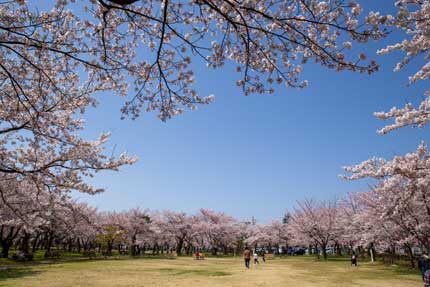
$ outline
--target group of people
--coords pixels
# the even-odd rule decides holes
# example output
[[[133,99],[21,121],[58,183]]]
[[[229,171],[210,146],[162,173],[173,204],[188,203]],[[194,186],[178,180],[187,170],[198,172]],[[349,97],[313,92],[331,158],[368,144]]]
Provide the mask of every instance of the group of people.
[[[204,260],[205,258],[205,257],[204,253],[197,251],[194,253],[194,258],[197,260]]]
[[[430,257],[425,254],[423,254],[419,259],[419,264],[418,264],[420,271],[421,271],[424,283],[424,287],[430,287]],[[245,249],[243,253],[243,257],[245,262],[245,266],[248,270],[250,267],[251,256],[254,260],[254,265],[260,263],[258,254],[255,250],[252,254],[252,251],[247,247],[245,247]],[[355,252],[353,252],[351,258],[351,265],[356,267],[357,265],[357,256]],[[265,261],[265,254],[263,251],[262,255],[262,259],[264,263]]]
[[[254,265],[256,264],[260,264],[259,259],[258,253],[255,250],[253,254],[250,249],[247,247],[245,247],[245,249],[243,253],[243,257],[245,262],[245,266],[248,270],[250,268],[251,254],[253,257],[254,261]],[[262,259],[264,263],[266,260],[264,251],[262,254]]]

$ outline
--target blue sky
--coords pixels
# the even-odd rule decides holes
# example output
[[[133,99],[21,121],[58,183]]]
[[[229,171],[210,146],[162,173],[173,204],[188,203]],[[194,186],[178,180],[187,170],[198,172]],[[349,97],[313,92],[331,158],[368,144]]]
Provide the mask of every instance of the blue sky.
[[[373,156],[391,157],[398,154],[414,151],[420,142],[429,139],[428,129],[405,129],[383,136],[377,134],[376,130],[385,124],[372,116],[374,111],[388,110],[394,105],[403,105],[407,102],[418,102],[426,89],[423,82],[407,88],[408,76],[415,72],[418,66],[414,63],[398,74],[391,71],[402,55],[376,56],[376,49],[396,40],[396,36],[379,42],[366,45],[365,50],[381,64],[381,71],[371,76],[346,72],[338,73],[310,64],[306,65],[302,78],[309,80],[310,86],[304,90],[279,87],[274,95],[256,95],[245,97],[235,85],[236,74],[230,64],[223,70],[214,71],[197,66],[197,88],[201,95],[215,94],[215,103],[184,114],[165,123],[161,122],[154,114],[144,114],[137,120],[120,120],[120,107],[124,100],[114,95],[104,95],[100,98],[101,104],[99,108],[90,110],[86,117],[87,123],[86,136],[93,138],[103,131],[111,131],[113,135],[106,151],[126,151],[141,158],[134,166],[123,168],[120,173],[108,172],[100,173],[91,182],[97,186],[106,188],[107,192],[94,196],[74,195],[79,199],[105,210],[122,210],[138,206],[158,210],[166,209],[193,212],[202,207],[223,211],[242,219],[254,216],[261,222],[281,218],[286,209],[292,209],[296,202],[306,197],[321,199],[332,199],[354,190],[366,190],[367,182],[346,182],[337,176],[342,173],[342,166],[358,163]],[[391,1],[376,1],[373,6],[392,5]]]

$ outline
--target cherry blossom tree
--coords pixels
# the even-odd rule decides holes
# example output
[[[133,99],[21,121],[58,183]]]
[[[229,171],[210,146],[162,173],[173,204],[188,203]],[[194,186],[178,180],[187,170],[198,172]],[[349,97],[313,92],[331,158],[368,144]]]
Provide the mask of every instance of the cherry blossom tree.
[[[247,239],[246,238],[246,243],[252,246],[267,247],[270,251],[274,246],[278,250],[282,245],[287,250],[292,237],[290,226],[286,223],[282,223],[279,221],[275,221],[273,220],[266,224],[260,224],[251,226],[251,232]]]
[[[326,249],[329,243],[336,239],[339,235],[337,220],[338,210],[336,201],[328,202],[318,202],[314,200],[307,199],[301,202],[298,202],[298,206],[295,212],[292,216],[291,223],[296,235],[303,237],[310,242],[314,241],[315,247],[320,246],[324,259],[327,260],[327,254]]]
[[[419,70],[409,77],[409,83],[413,84],[419,81],[425,81],[429,79],[430,73],[429,50],[430,52],[430,34],[429,30],[430,22],[430,3],[427,1],[415,1],[401,0],[394,2],[399,11],[396,16],[387,15],[387,24],[405,33],[405,38],[398,42],[378,51],[379,54],[386,54],[398,51],[405,53],[404,59],[395,66],[394,71],[399,71],[410,63],[414,59],[424,61]],[[394,123],[386,126],[378,131],[384,134],[399,128],[407,126],[415,126],[422,127],[428,123],[430,119],[430,115],[429,100],[430,92],[426,90],[424,99],[417,109],[410,102],[402,108],[393,107],[389,112],[378,112],[374,115],[383,120],[394,120]]]
[[[420,244],[409,232],[406,227],[409,223],[411,219],[410,215],[404,212],[400,213],[398,207],[404,203],[396,203],[392,200],[398,200],[398,196],[403,192],[399,190],[394,191],[394,197],[392,192],[383,191],[378,188],[372,188],[371,191],[359,193],[355,195],[356,199],[362,206],[362,208],[357,215],[356,222],[359,223],[361,228],[357,232],[360,238],[360,244],[364,246],[369,246],[369,250],[373,252],[377,251],[390,254],[390,262],[394,263],[394,256],[396,249],[401,248],[407,251],[411,264],[413,269],[415,265],[415,259],[411,248]]]
[[[90,74],[86,80],[79,76],[78,66],[83,63],[75,56],[86,46],[77,34],[81,28],[73,24],[76,19],[59,1],[51,11],[36,13],[23,1],[11,1],[0,4],[1,25],[0,32],[0,81],[1,85],[0,98],[3,107],[0,113],[0,177],[2,181],[9,180],[13,182],[25,180],[31,180],[36,189],[63,192],[74,190],[90,193],[102,191],[87,184],[85,178],[101,170],[117,170],[120,166],[133,163],[135,159],[122,154],[118,158],[106,156],[103,150],[103,144],[109,139],[109,134],[103,134],[95,141],[84,140],[78,133],[83,129],[84,121],[80,118],[87,108],[96,104],[94,93],[104,89],[99,80],[94,82]],[[6,192],[0,188],[0,193]]]
[[[75,203],[71,205],[72,224],[70,229],[66,231],[73,242],[69,242],[76,247],[77,252],[81,252],[82,248],[84,252],[88,252],[90,249],[95,247],[95,243],[97,234],[97,223],[98,213],[97,209],[91,207],[84,203]]]
[[[31,182],[25,181],[20,182],[7,180],[8,181],[0,181],[1,187],[4,191],[1,195],[0,200],[0,242],[2,249],[2,257],[7,258],[11,247],[16,239],[23,233],[24,233],[27,240],[30,234],[36,230],[43,224],[47,223],[45,215],[49,205],[49,199],[46,193],[40,193]]]
[[[175,241],[175,247],[177,254],[181,254],[184,247],[184,245],[193,233],[192,228],[192,221],[190,216],[185,213],[176,212],[170,211],[164,211],[162,215],[163,216],[162,220],[159,224],[162,231],[167,235]]]
[[[224,254],[228,254],[228,249],[234,247],[233,245],[236,241],[237,234],[236,233],[235,223],[236,223],[234,218],[223,213],[217,212],[207,209],[200,209],[199,213],[197,216],[199,223],[200,223],[197,228],[203,233],[213,254],[217,254],[218,249],[223,250]]]
[[[416,151],[402,156],[397,156],[390,160],[386,160],[382,158],[372,158],[358,165],[344,168],[348,174],[345,178],[352,180],[367,178],[375,179],[376,183],[369,192],[362,193],[358,196],[359,200],[364,207],[358,214],[358,222],[361,222],[361,242],[388,252],[393,255],[396,247],[406,248],[411,261],[411,266],[414,266],[413,246],[421,245],[430,250],[428,224],[429,209],[428,198],[428,179],[430,172],[428,165],[428,154],[426,144],[421,144]],[[401,0],[394,2],[399,11],[394,16],[388,15],[385,24],[405,33],[404,39],[379,51],[378,54],[387,54],[399,51],[405,54],[404,59],[396,65],[394,71],[399,71],[409,64],[414,59],[421,62],[419,70],[409,77],[409,85],[415,84],[419,81],[427,81],[430,75],[429,64],[430,39],[429,34],[430,5],[429,1],[412,1]],[[378,131],[382,135],[407,126],[422,127],[429,122],[429,99],[430,93],[426,90],[424,99],[417,109],[413,104],[409,103],[400,108],[394,106],[389,112],[378,112],[374,114],[378,119],[395,121]]]
[[[131,255],[138,255],[140,252],[140,246],[139,242],[142,241],[142,237],[147,236],[150,231],[150,226],[151,220],[147,210],[142,211],[138,208],[134,208],[124,213],[126,220],[126,230],[128,239],[127,239],[131,247]]]
[[[99,91],[111,91],[117,94],[131,96],[123,108],[124,114],[138,115],[142,109],[158,111],[161,119],[165,120],[183,111],[183,107],[194,108],[199,104],[212,102],[213,96],[202,97],[192,88],[195,78],[190,61],[204,62],[211,68],[222,68],[227,60],[234,61],[241,76],[237,83],[246,94],[273,92],[272,83],[303,87],[307,85],[306,80],[300,80],[299,75],[303,69],[302,64],[311,61],[332,69],[371,73],[379,69],[374,61],[367,61],[363,53],[356,58],[345,52],[352,47],[352,42],[364,43],[371,39],[378,39],[387,33],[374,24],[384,22],[387,18],[376,14],[368,15],[365,20],[361,18],[362,9],[356,2],[306,1],[219,1],[211,0],[182,2],[165,0],[157,2],[100,0],[96,1],[62,1],[39,11],[24,1],[9,1],[1,4],[0,56],[4,59],[1,69],[3,86],[8,88],[7,96],[25,104],[30,110],[39,110],[30,87],[35,87],[63,98],[79,94],[81,101],[89,101],[87,96]],[[9,128],[18,128],[27,121],[23,121]]]
[[[338,205],[338,217],[337,221],[339,230],[339,236],[336,240],[339,254],[340,246],[347,246],[349,251],[351,251],[360,246],[371,246],[373,241],[367,241],[363,239],[365,233],[364,228],[367,224],[373,225],[373,219],[367,217],[363,217],[366,209],[363,203],[359,198],[357,193],[350,192],[344,197],[339,200]]]
[[[410,153],[403,156],[396,156],[393,160],[389,161],[379,158],[374,158],[352,167],[344,168],[350,175],[346,177],[353,180],[364,178],[373,178],[378,180],[378,184],[374,188],[375,197],[380,204],[378,207],[380,214],[384,216],[384,219],[394,224],[407,234],[404,240],[405,243],[418,242],[430,249],[430,230],[429,221],[430,217],[429,186],[429,159],[430,157],[425,144],[421,144],[416,152]]]

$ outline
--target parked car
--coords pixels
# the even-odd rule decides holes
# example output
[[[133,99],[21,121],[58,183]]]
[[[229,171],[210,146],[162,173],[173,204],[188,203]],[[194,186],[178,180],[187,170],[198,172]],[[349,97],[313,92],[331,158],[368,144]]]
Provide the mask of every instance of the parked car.
[[[306,253],[306,249],[305,248],[297,247],[295,248],[289,248],[288,251],[288,255],[296,256],[297,255],[304,255]]]
[[[332,247],[327,247],[326,249],[326,253],[329,254],[335,254],[335,249]]]
[[[16,253],[12,255],[12,259],[16,261],[32,261],[33,259],[33,254],[26,252],[22,251],[20,252],[16,254]]]

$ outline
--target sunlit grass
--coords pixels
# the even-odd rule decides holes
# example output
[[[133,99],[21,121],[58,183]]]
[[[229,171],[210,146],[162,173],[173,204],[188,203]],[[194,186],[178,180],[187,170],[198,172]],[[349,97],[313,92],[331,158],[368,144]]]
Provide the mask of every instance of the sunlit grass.
[[[278,259],[270,260],[257,266],[253,265],[249,271],[245,269],[241,258],[208,258],[203,261],[196,261],[190,258],[180,257],[174,260],[152,259],[122,259],[100,260],[26,266],[0,271],[0,286],[64,287],[75,286],[118,287],[132,286],[171,287],[206,286],[211,287],[232,286],[236,287],[255,286],[275,286],[308,287],[313,286],[330,287],[334,286],[389,287],[422,286],[421,278],[416,271],[394,266],[388,267],[380,264],[362,263],[356,268],[350,266],[349,261],[340,259],[327,262],[317,261],[310,257],[290,257],[286,259]]]

